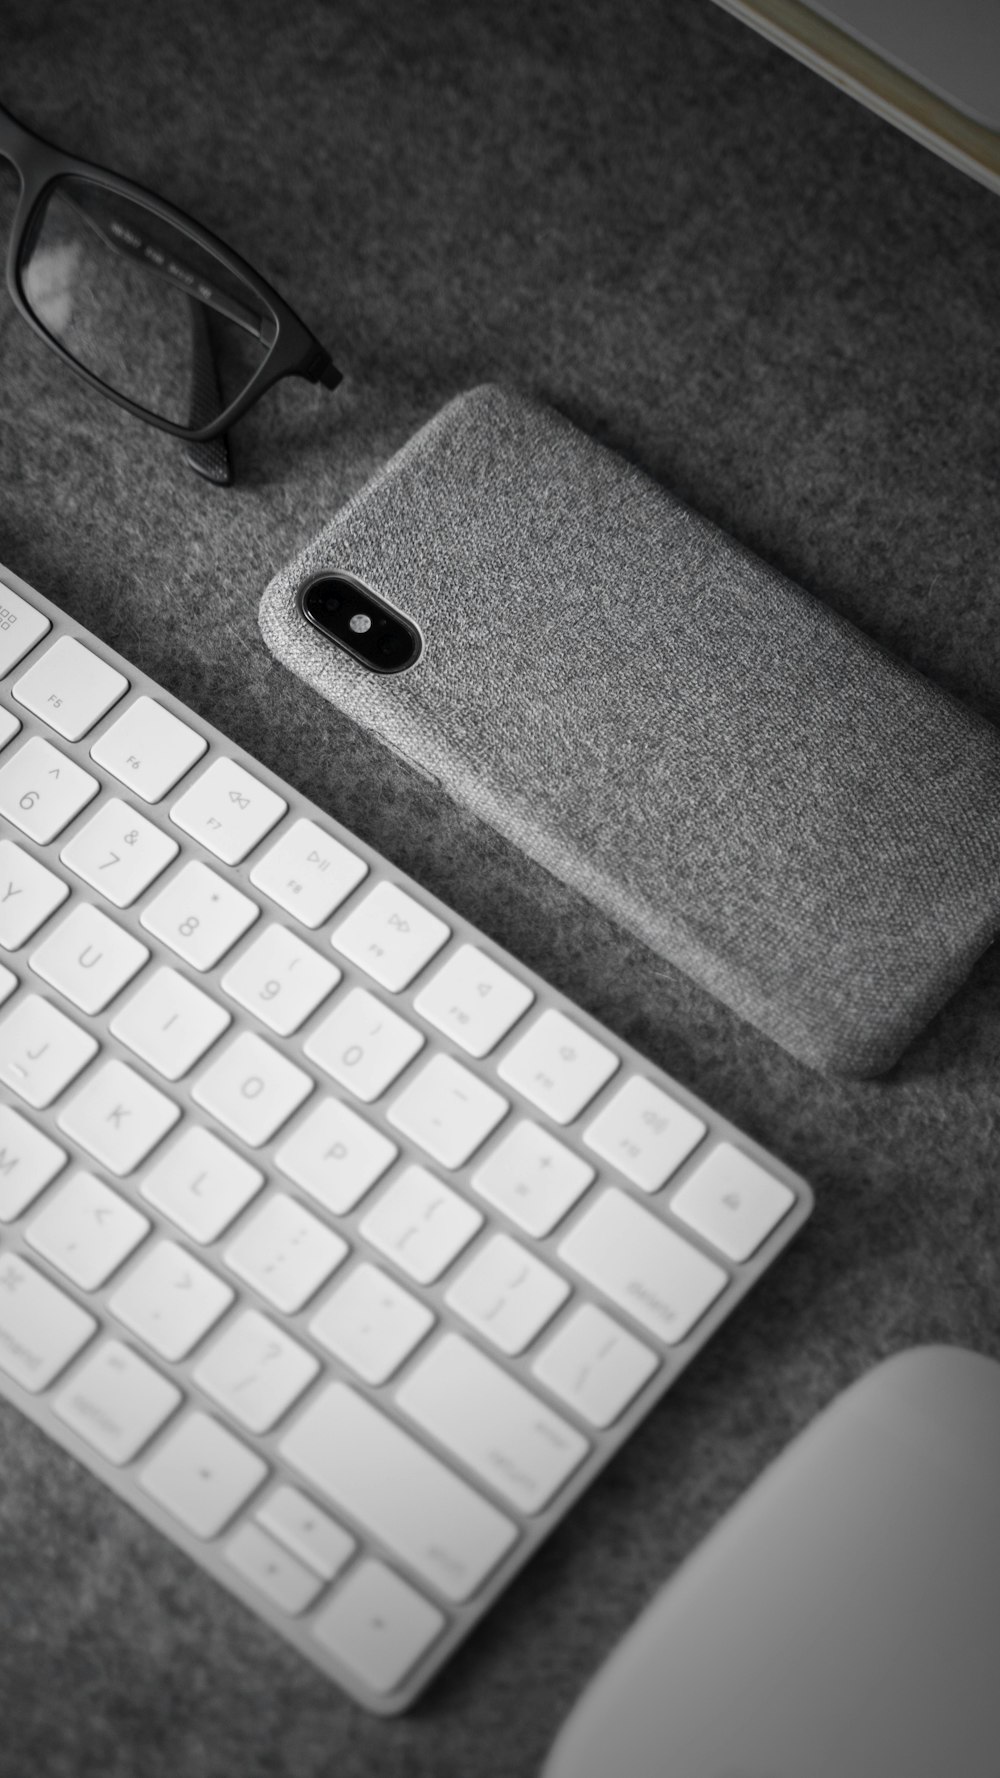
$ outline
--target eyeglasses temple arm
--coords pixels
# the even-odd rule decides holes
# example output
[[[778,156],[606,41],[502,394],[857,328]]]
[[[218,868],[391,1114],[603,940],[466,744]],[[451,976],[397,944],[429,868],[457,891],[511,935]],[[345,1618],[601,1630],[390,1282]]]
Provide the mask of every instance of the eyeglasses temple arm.
[[[189,408],[189,425],[198,429],[210,423],[223,409],[216,359],[207,313],[201,303],[189,297],[192,351]],[[201,476],[216,485],[227,486],[232,483],[232,467],[225,433],[204,441],[187,441],[184,446],[184,457],[189,467]]]
[[[16,166],[26,146],[31,143],[42,140],[22,125],[4,108],[0,105],[0,156]]]

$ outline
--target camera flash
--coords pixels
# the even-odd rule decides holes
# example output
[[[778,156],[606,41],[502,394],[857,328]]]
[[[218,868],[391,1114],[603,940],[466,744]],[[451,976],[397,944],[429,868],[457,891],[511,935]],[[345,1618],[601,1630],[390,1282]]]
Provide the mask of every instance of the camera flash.
[[[372,621],[370,617],[363,613],[357,613],[350,618],[349,623],[349,627],[353,633],[363,634],[371,628]]]

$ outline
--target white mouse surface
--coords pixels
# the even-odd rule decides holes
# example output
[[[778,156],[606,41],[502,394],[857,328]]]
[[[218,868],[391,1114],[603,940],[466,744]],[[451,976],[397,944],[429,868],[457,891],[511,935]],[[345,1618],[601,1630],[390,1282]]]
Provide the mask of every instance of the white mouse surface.
[[[664,1588],[591,1683],[557,1739],[542,1778],[955,1778],[998,1778],[1000,1753],[1000,1363],[956,1348],[926,1347],[898,1354],[867,1374],[826,1409],[762,1476]]]

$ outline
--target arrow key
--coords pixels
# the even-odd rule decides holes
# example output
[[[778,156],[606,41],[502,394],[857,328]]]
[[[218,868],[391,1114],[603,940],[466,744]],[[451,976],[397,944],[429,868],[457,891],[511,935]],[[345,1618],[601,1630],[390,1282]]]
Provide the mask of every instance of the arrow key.
[[[309,1605],[320,1590],[322,1583],[319,1578],[256,1525],[245,1521],[238,1528],[224,1549],[226,1560],[280,1609],[291,1615],[297,1615]]]
[[[314,1635],[329,1652],[379,1695],[393,1691],[445,1628],[445,1615],[379,1561],[365,1560],[357,1565],[313,1622]]]

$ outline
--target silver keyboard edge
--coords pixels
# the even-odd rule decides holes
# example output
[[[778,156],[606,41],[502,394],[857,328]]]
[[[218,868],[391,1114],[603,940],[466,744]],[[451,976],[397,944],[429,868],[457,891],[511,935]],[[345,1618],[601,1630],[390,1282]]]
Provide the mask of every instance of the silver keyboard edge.
[[[120,1471],[53,1414],[50,1403],[58,1386],[91,1351],[101,1331],[110,1331],[148,1360],[147,1350],[105,1313],[102,1292],[81,1292],[35,1250],[24,1245],[17,1235],[12,1239],[7,1225],[0,1226],[0,1249],[17,1251],[75,1301],[84,1302],[100,1321],[99,1332],[40,1397],[29,1394],[0,1371],[0,1391],[23,1413],[206,1570],[347,1693],[375,1715],[392,1716],[405,1711],[426,1688],[446,1661],[627,1439],[796,1234],[813,1210],[814,1198],[807,1182],[711,1107],[521,963],[472,924],[245,751],[28,584],[0,564],[0,582],[50,618],[52,627],[0,681],[0,690],[23,727],[8,745],[13,747],[37,733],[70,756],[80,758],[140,695],[152,697],[201,735],[210,747],[157,803],[148,804],[135,797],[130,799],[138,811],[166,831],[166,813],[171,804],[211,761],[211,750],[238,761],[287,802],[287,812],[238,865],[226,865],[176,826],[168,829],[181,848],[165,874],[174,874],[186,861],[196,858],[236,884],[260,909],[261,918],[213,967],[203,973],[191,969],[138,923],[138,910],[150,892],[144,890],[130,907],[108,909],[115,922],[140,936],[152,953],[144,972],[159,962],[182,968],[232,1012],[233,1020],[225,1036],[231,1039],[242,1030],[259,1031],[274,1048],[309,1069],[321,1092],[341,1092],[314,1064],[304,1061],[298,1046],[303,1035],[325,1010],[322,1004],[291,1037],[282,1037],[258,1023],[218,988],[218,979],[260,931],[264,918],[300,931],[310,944],[332,956],[328,932],[380,879],[395,883],[449,924],[450,938],[420,970],[408,987],[398,994],[384,990],[338,952],[335,958],[344,975],[340,986],[363,985],[392,1006],[404,1009],[406,1018],[424,1032],[440,1053],[451,1055],[475,1073],[493,1078],[497,1063],[522,1034],[526,1023],[547,1007],[558,1007],[601,1043],[610,1041],[622,1065],[568,1125],[556,1129],[560,1140],[594,1167],[597,1176],[584,1195],[593,1194],[601,1184],[613,1183],[727,1272],[731,1284],[700,1318],[689,1335],[668,1353],[638,1323],[627,1326],[658,1352],[659,1367],[616,1421],[604,1431],[582,1421],[566,1404],[534,1378],[529,1385],[573,1425],[581,1427],[592,1448],[588,1457],[556,1493],[552,1503],[528,1520],[479,1478],[394,1408],[390,1417],[482,1494],[516,1522],[520,1536],[510,1552],[464,1606],[434,1600],[450,1619],[445,1631],[390,1696],[377,1694],[323,1653],[308,1629],[309,1617],[284,1618],[222,1558],[222,1545],[251,1509],[241,1508],[223,1533],[204,1543],[134,1485],[135,1467],[155,1450],[161,1433],[177,1423],[173,1416],[132,1462]],[[674,1194],[705,1156],[707,1140],[728,1139],[793,1191],[796,1203],[749,1260],[741,1264],[730,1262],[686,1225],[663,1215],[663,1196]],[[625,1068],[654,1081],[680,1103],[706,1120],[708,1133],[659,1192],[649,1195],[635,1188],[582,1144],[580,1132],[612,1097],[623,1081]],[[432,974],[461,943],[472,943],[532,988],[536,999],[488,1055],[477,1062],[413,1009],[413,1000]],[[257,861],[295,819],[312,819],[367,863],[368,873],[321,925],[306,932],[286,911],[251,884],[248,876]],[[10,684],[40,652],[61,636],[72,636],[128,678],[129,689],[78,743],[68,742],[10,697]],[[400,1150],[399,1161],[409,1158],[440,1173],[487,1216],[487,1230],[509,1231],[572,1283],[572,1304],[593,1301],[610,1308],[607,1300],[559,1261],[553,1249],[580,1208],[575,1204],[546,1237],[528,1236],[493,1206],[487,1207],[468,1185],[468,1174],[490,1150],[497,1134],[491,1135],[464,1166],[454,1169],[443,1168],[384,1120],[384,1104],[407,1078],[407,1070],[375,1102],[358,1107],[365,1118],[390,1136]],[[311,1351],[319,1355],[324,1372],[280,1418],[273,1432],[258,1438],[240,1425],[237,1436],[251,1449],[259,1450],[269,1467],[268,1488],[275,1481],[273,1446],[327,1378],[341,1376],[364,1398],[382,1406],[426,1352],[427,1342],[420,1343],[386,1385],[372,1386],[355,1377],[310,1336],[304,1324],[325,1286],[296,1314],[286,1315],[263,1305]],[[95,1062],[107,1054],[125,1060],[135,1071],[185,1104],[190,1118],[204,1127],[218,1129],[213,1120],[189,1099],[190,1079],[202,1063],[168,1086],[134,1052],[110,1034],[108,1024],[130,984],[113,998],[106,1011],[91,1017],[73,1008],[74,1019],[97,1036],[101,1047]],[[92,816],[96,801],[85,806],[47,848],[12,830],[20,846],[45,860],[46,867],[61,877],[75,897],[101,907],[101,899],[63,864],[57,853]],[[299,1116],[297,1111],[262,1148],[250,1149],[228,1130],[223,1137],[237,1153],[252,1156],[270,1182],[277,1178],[282,1188],[324,1222],[333,1220],[316,1201],[291,1183],[273,1164],[273,1152],[285,1139]],[[443,1303],[442,1298],[407,1276],[406,1289],[432,1306],[438,1324],[432,1338],[453,1327],[508,1373],[523,1381],[525,1374],[516,1361],[484,1346],[480,1336]],[[221,1234],[202,1249],[145,1199],[141,1209],[154,1225],[145,1242],[163,1233],[197,1256],[203,1251],[218,1272],[217,1250],[252,1208],[249,1204]],[[199,1392],[187,1369],[187,1360],[177,1366],[155,1355],[152,1361],[163,1374],[179,1379],[188,1406],[196,1405],[229,1428],[233,1422],[208,1396]],[[336,1220],[356,1253],[369,1257],[367,1243],[357,1241],[356,1222],[366,1209],[369,1191],[351,1213]],[[394,1571],[411,1576],[392,1551],[379,1548],[377,1539],[351,1526],[363,1553],[375,1553]],[[236,1293],[227,1317],[243,1305],[262,1306],[256,1294],[227,1271],[221,1273]],[[539,1110],[505,1081],[499,1087],[511,1102],[513,1112],[539,1120]],[[100,778],[101,791],[129,798],[129,791],[92,762],[89,769]],[[83,1162],[112,1180],[114,1188],[126,1196],[138,1170],[119,1181],[97,1162],[84,1157]],[[20,1106],[11,1095],[9,1102],[36,1124],[46,1125],[47,1113]],[[558,1315],[529,1346],[529,1358],[558,1323]],[[154,1163],[160,1153],[159,1143],[142,1167]],[[47,984],[38,979],[37,992],[48,994]],[[62,1008],[63,996],[53,992],[52,1001]],[[306,1482],[307,1491],[315,1497],[318,1491]],[[509,1122],[509,1116],[500,1123],[501,1133]],[[114,1289],[115,1276],[104,1289]],[[371,1192],[383,1183],[381,1175]],[[416,1582],[427,1593],[426,1583]]]

